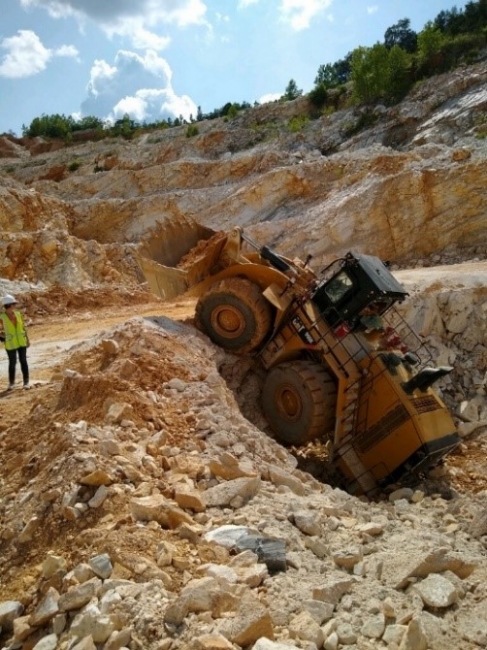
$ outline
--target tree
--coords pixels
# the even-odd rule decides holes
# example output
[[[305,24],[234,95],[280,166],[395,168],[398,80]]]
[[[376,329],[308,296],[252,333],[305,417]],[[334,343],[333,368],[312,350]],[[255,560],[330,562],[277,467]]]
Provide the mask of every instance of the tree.
[[[423,29],[418,35],[418,59],[426,74],[433,74],[441,70],[441,51],[446,39],[443,33],[432,22],[428,22]]]
[[[471,32],[481,31],[487,24],[487,0],[479,0],[476,2],[471,1],[466,4],[463,14],[464,18],[464,31]]]
[[[353,91],[355,99],[360,103],[370,104],[382,99],[384,80],[387,74],[388,49],[382,44],[378,43],[370,48],[361,46],[354,50],[352,58],[352,72],[351,77],[353,84]]]
[[[333,65],[328,63],[328,64],[319,66],[316,78],[315,78],[314,82],[316,86],[323,86],[326,88],[331,88],[336,87],[339,83],[337,72],[334,63]]]
[[[90,129],[103,129],[104,123],[100,118],[93,116],[87,116],[76,121],[71,118],[72,122],[72,131],[78,131]]]
[[[312,89],[308,95],[310,101],[315,107],[320,109],[324,106],[327,101],[328,97],[328,90],[325,84],[318,84]]]
[[[384,44],[389,49],[396,45],[402,48],[407,52],[412,53],[416,51],[417,43],[417,34],[410,27],[410,20],[407,18],[403,18],[386,30],[384,37]]]
[[[344,84],[348,82],[351,77],[351,64],[353,52],[349,52],[344,58],[339,60],[334,64],[333,64],[336,72],[339,84]]]
[[[298,89],[295,79],[291,79],[286,87],[284,95],[283,94],[282,99],[286,101],[290,101],[296,99],[301,96],[302,96],[303,92],[301,89]]]
[[[452,36],[457,35],[463,31],[463,12],[459,12],[457,8],[454,7],[450,10],[444,10],[439,13],[432,23],[434,27],[438,28],[443,33]]]
[[[411,84],[410,68],[411,64],[411,55],[398,45],[394,45],[390,50],[383,44],[377,43],[372,48],[360,47],[353,52],[352,61],[352,76],[354,98],[360,103],[368,104],[380,101],[390,104],[397,102],[405,95]]]
[[[314,82],[316,86],[324,85],[327,88],[332,88],[345,83],[350,80],[352,52],[351,52],[346,55],[346,57],[332,64],[320,65]]]
[[[132,139],[136,128],[136,122],[130,118],[129,114],[125,113],[123,118],[116,120],[111,130],[112,134],[116,136],[119,135],[126,139]]]
[[[43,114],[42,116],[33,119],[29,127],[23,127],[23,136],[34,137],[42,136],[54,138],[67,139],[72,132],[73,118],[58,114],[48,115]]]
[[[384,90],[384,99],[389,103],[395,103],[401,100],[406,95],[410,88],[412,83],[411,70],[411,65],[412,61],[411,56],[407,51],[398,45],[394,45],[389,51],[388,62],[388,76],[386,82],[386,87]]]
[[[232,106],[232,104],[231,102],[227,102],[220,110],[220,116],[224,117],[224,116],[228,115],[228,113],[230,110]]]

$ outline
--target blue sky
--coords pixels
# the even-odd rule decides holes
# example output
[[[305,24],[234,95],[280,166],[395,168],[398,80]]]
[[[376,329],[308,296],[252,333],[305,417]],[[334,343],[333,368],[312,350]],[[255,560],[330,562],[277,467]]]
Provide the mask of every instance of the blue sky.
[[[196,115],[198,105],[206,114],[230,101],[260,102],[282,95],[291,78],[305,93],[310,91],[320,65],[337,61],[359,45],[370,46],[383,39],[385,30],[402,18],[410,18],[412,30],[419,31],[443,9],[464,8],[466,3],[443,0],[266,0],[2,0],[0,26],[0,133],[11,131],[18,135],[36,117],[58,113],[79,117],[94,115],[107,120],[117,119],[127,113],[138,122],[149,122],[169,117]]]

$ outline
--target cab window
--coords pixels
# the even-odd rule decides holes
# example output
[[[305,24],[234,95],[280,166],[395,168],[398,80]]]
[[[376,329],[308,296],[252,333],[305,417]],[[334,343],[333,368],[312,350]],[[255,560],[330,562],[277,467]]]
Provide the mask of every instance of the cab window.
[[[324,288],[326,294],[332,303],[337,304],[353,286],[352,280],[344,270],[335,276]]]

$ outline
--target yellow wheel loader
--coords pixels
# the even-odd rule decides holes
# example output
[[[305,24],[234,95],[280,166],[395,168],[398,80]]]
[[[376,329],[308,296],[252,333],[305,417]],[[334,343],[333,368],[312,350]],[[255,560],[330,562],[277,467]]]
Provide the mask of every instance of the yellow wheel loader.
[[[190,221],[164,228],[140,247],[138,262],[151,289],[166,301],[184,294],[198,297],[194,324],[216,344],[234,354],[251,354],[266,372],[262,393],[262,410],[276,439],[289,446],[300,447],[317,438],[328,443],[328,463],[342,486],[351,493],[372,495],[390,482],[397,482],[428,469],[458,444],[459,438],[448,410],[431,386],[438,379],[451,371],[450,367],[433,367],[431,356],[394,306],[408,295],[383,262],[376,257],[351,252],[317,273],[310,268],[309,260],[287,259],[265,246],[259,246],[238,227],[229,232],[216,232]]]

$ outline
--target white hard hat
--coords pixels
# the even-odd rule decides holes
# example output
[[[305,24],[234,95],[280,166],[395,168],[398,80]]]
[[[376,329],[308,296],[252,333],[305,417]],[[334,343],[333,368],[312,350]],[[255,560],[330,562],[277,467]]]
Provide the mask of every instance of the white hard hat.
[[[9,305],[16,304],[17,301],[16,301],[15,297],[9,294],[8,294],[4,296],[2,300],[2,305],[5,306]]]

